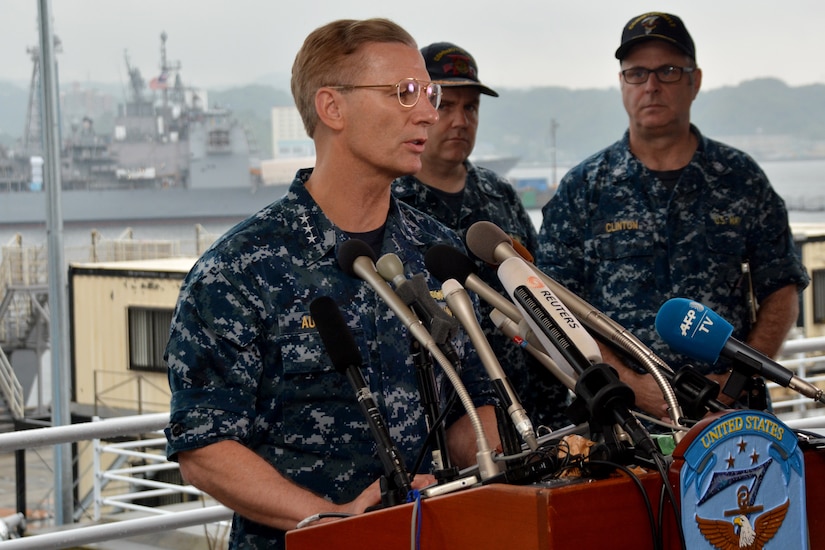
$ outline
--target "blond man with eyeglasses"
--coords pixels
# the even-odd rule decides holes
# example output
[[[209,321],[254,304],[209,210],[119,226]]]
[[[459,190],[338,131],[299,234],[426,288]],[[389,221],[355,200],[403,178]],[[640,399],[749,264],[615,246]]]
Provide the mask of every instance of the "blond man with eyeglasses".
[[[431,82],[415,41],[404,29],[385,19],[334,21],[308,35],[293,64],[292,91],[307,132],[316,144],[316,167],[299,171],[285,196],[234,227],[205,252],[183,283],[167,350],[172,398],[170,423],[166,430],[169,458],[179,461],[183,477],[235,511],[230,548],[285,548],[285,533],[307,518],[357,514],[382,502],[378,478],[385,472],[352,387],[331,362],[309,307],[317,298],[328,297],[338,306],[362,360],[361,369],[405,465],[412,466],[427,434],[406,327],[366,282],[345,273],[336,258],[341,244],[355,237],[365,242],[378,257],[389,252],[401,257],[409,273],[426,273],[423,257],[427,247],[438,241],[461,247],[457,235],[433,219],[390,197],[390,182],[398,176],[419,171],[428,129],[436,122],[441,87]],[[492,448],[497,447],[493,391],[467,338],[457,334],[452,341],[463,360],[462,380],[478,409]],[[447,440],[453,461],[458,467],[476,464],[475,434],[460,410],[450,416]],[[428,458],[420,472],[409,472],[413,489],[433,482]],[[437,282],[428,277],[429,289],[439,289]]]

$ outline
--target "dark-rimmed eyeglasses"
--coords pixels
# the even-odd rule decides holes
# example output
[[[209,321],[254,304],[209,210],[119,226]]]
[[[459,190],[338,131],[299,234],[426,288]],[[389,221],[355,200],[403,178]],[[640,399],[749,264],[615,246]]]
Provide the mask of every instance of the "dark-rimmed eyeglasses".
[[[659,82],[666,83],[678,82],[684,73],[692,73],[696,69],[693,67],[682,67],[669,65],[665,65],[655,69],[649,69],[641,67],[634,67],[620,71],[626,83],[631,84],[643,84],[647,81],[651,73],[655,73]]]
[[[396,88],[398,101],[404,108],[413,108],[418,102],[423,88],[427,98],[432,105],[437,109],[440,105],[442,93],[442,89],[440,84],[427,81],[423,81],[413,78],[405,78],[394,84],[358,85],[332,85],[327,87],[335,89],[347,89]]]

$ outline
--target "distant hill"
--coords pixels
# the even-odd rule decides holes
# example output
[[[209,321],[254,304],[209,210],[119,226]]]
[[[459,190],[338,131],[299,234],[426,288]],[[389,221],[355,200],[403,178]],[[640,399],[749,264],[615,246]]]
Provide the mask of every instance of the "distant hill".
[[[492,145],[501,153],[521,155],[524,160],[547,160],[551,147],[551,120],[557,123],[556,133],[557,159],[559,164],[570,165],[610,144],[622,136],[628,124],[618,88],[598,90],[572,90],[556,86],[529,90],[500,90],[501,98],[483,99],[479,142]],[[757,149],[747,151],[759,158],[776,158],[800,156],[825,156],[825,85],[790,87],[776,79],[765,78],[743,82],[739,86],[700,91],[692,108],[692,120],[705,135],[742,147],[746,143]]]
[[[482,98],[482,118],[476,151],[480,153],[518,156],[524,161],[549,161],[552,144],[551,124],[556,121],[555,140],[558,164],[569,165],[606,146],[622,136],[627,124],[618,88],[576,90],[560,87],[540,87],[529,89],[499,89],[500,98]],[[765,78],[743,82],[737,86],[701,91],[693,107],[693,122],[707,135],[744,148],[758,159],[825,155],[825,85],[790,87],[778,79]],[[267,158],[272,154],[270,112],[272,107],[294,104],[288,89],[273,87],[272,82],[284,82],[284,75],[274,75],[260,83],[208,91],[210,103],[231,108],[257,139],[261,157]],[[0,144],[8,145],[21,136],[25,122],[28,92],[19,86],[0,80]],[[98,95],[111,94],[111,106],[123,101],[115,86],[101,87]],[[64,116],[76,119],[85,113],[63,112]],[[78,85],[63,86],[63,94]],[[109,120],[110,116],[98,115],[98,119]],[[106,130],[98,125],[98,131]]]

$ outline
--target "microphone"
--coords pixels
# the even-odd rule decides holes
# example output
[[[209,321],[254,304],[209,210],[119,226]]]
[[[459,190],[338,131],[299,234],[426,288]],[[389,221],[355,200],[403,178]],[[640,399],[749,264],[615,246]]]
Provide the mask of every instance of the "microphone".
[[[412,308],[415,313],[429,330],[440,349],[456,369],[460,369],[460,360],[456,351],[450,340],[459,326],[457,320],[446,313],[432,297],[423,275],[419,273],[409,280],[404,275],[404,265],[395,253],[388,253],[379,258],[376,267],[379,273],[385,280],[394,284],[396,292],[403,301]],[[417,380],[428,429],[433,433],[436,448],[432,451],[433,461],[437,469],[447,470],[451,468],[448,448],[446,442],[446,432],[443,422],[437,422],[440,414],[432,362],[429,355],[414,339],[411,343],[411,351],[416,369]]]
[[[471,299],[462,286],[454,279],[448,279],[443,283],[442,288],[448,306],[470,337],[499,397],[503,403],[505,409],[510,416],[516,430],[530,449],[536,450],[538,445],[532,424],[495,355],[477,320]]]
[[[502,313],[517,323],[522,320],[521,315],[513,303],[508,300],[490,286],[478,276],[476,263],[468,256],[455,247],[444,244],[435,244],[425,254],[425,264],[428,270],[434,277],[443,282],[453,278],[472,291]]]
[[[673,298],[663,304],[656,316],[655,327],[662,339],[674,350],[687,356],[713,364],[722,356],[731,359],[734,365],[749,375],[758,374],[782,386],[793,390],[820,403],[824,403],[823,390],[796,376],[790,371],[769,357],[731,336],[734,326],[703,304],[683,298]]]
[[[591,365],[602,361],[601,353],[596,342],[576,318],[525,261],[519,257],[512,257],[503,261],[498,268],[498,276],[504,287],[512,296],[515,303],[547,352],[554,360],[567,362],[580,376]]]
[[[376,264],[377,271],[385,280],[394,284],[396,292],[403,302],[412,308],[414,312],[428,329],[433,338],[440,344],[447,342],[455,333],[458,327],[458,322],[441,308],[431,296],[423,274],[419,273],[408,279],[404,276],[404,266],[397,254],[389,253],[380,257]],[[447,350],[441,349],[448,355]]]
[[[391,309],[408,330],[437,361],[452,384],[465,410],[473,428],[476,437],[477,457],[479,472],[482,479],[487,479],[498,473],[498,469],[493,460],[492,453],[479,416],[471,399],[458,374],[422,323],[412,311],[399,297],[378,273],[375,264],[375,256],[370,246],[360,239],[349,239],[340,244],[337,257],[339,265],[344,272],[351,276],[360,278],[369,284]]]
[[[498,275],[503,285],[512,296],[516,305],[524,314],[525,319],[551,356],[555,351],[576,370],[578,375],[574,390],[579,399],[568,412],[576,416],[587,417],[604,427],[616,422],[640,449],[650,457],[656,452],[656,447],[649,435],[630,410],[636,400],[633,390],[621,381],[613,368],[603,362],[597,343],[578,320],[521,257],[512,257],[503,261],[498,268]]]
[[[369,284],[398,317],[403,324],[417,340],[427,347],[431,343],[435,342],[420,320],[383,279],[377,272],[375,264],[375,256],[371,248],[364,241],[357,239],[349,239],[340,245],[337,258],[339,265],[344,272],[351,276],[360,278]]]
[[[346,375],[355,392],[359,406],[367,421],[371,432],[377,444],[378,454],[384,467],[385,477],[388,483],[385,505],[394,505],[405,501],[405,497],[411,491],[411,483],[400,453],[392,441],[387,427],[369,388],[361,370],[362,362],[361,354],[341,312],[334,300],[327,296],[321,296],[310,303],[310,312],[329,356],[337,371]],[[382,502],[386,496],[382,493]]]
[[[480,221],[473,224],[468,230],[466,236],[468,248],[478,257],[489,264],[496,265],[511,257],[522,258],[542,280],[585,325],[602,337],[628,352],[637,359],[656,377],[655,368],[671,371],[670,367],[623,327],[562,285],[541,271],[532,264],[532,256],[524,247],[512,239],[494,223],[487,221]],[[664,393],[667,394],[666,388],[660,383]]]
[[[624,350],[637,360],[655,380],[662,393],[668,408],[668,412],[674,424],[682,426],[682,411],[674,391],[664,373],[672,374],[672,369],[637,338],[616,322],[534,266],[527,259],[528,264],[538,276],[587,327],[606,340]],[[466,236],[467,248],[482,260],[492,265],[499,264],[508,258],[524,258],[515,248],[514,242],[506,233],[493,223],[488,221],[479,221],[469,227]],[[675,431],[674,437],[678,442],[682,437],[681,432]]]
[[[524,349],[534,357],[570,390],[574,389],[576,381],[575,373],[568,364],[560,364],[549,357],[541,344],[530,329],[524,330],[526,323],[517,324],[511,319],[496,309],[493,309],[490,314],[490,318],[496,327],[516,344]]]

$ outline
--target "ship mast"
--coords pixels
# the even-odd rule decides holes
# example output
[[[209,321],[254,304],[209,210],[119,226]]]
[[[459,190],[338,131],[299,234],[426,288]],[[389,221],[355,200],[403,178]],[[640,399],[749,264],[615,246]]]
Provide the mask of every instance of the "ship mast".
[[[31,58],[33,67],[30,81],[25,126],[22,140],[22,153],[28,157],[42,155],[42,134],[40,104],[40,92],[41,88],[40,73],[40,66],[41,58],[39,46],[33,46],[26,49]],[[53,53],[62,53],[62,44],[58,36],[53,36]]]
[[[177,76],[181,66],[179,61],[169,65],[167,58],[166,43],[168,36],[164,30],[160,35],[161,41],[161,57],[160,74],[164,76],[166,80],[166,84],[162,89],[162,99],[165,113],[169,102],[169,79],[174,70],[176,77],[175,85],[177,89]]]

